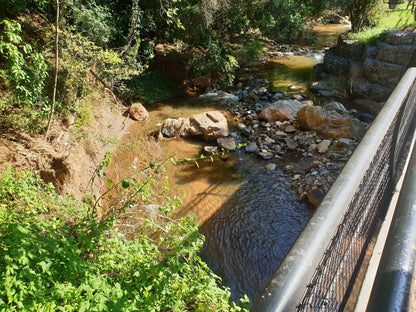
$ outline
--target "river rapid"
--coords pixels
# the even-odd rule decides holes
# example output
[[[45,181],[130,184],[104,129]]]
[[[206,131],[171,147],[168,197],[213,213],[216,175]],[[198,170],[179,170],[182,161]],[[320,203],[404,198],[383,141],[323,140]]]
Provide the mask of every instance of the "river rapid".
[[[236,300],[245,294],[253,301],[258,296],[310,218],[314,211],[311,205],[304,201],[299,201],[299,195],[291,189],[290,181],[284,176],[282,168],[287,164],[302,166],[302,157],[294,154],[277,161],[277,169],[272,171],[264,169],[267,162],[252,154],[239,150],[224,157],[198,161],[198,165],[191,162],[187,164],[168,165],[162,179],[167,178],[169,185],[169,194],[183,197],[183,205],[176,211],[177,215],[185,215],[194,214],[206,239],[201,257],[214,272],[221,277],[223,285],[230,288],[232,293],[232,300]],[[181,97],[146,107],[151,115],[148,122],[137,122],[130,127],[122,138],[110,168],[110,175],[113,180],[119,180],[138,169],[147,167],[150,162],[158,162],[173,156],[178,159],[199,157],[206,143],[198,140],[170,139],[157,140],[157,134],[163,121],[168,118],[188,117],[198,113],[213,110],[220,110],[227,118],[231,131],[237,132],[237,119],[227,111],[227,104],[211,101],[209,97],[192,98]],[[313,66],[323,59],[323,51],[299,55],[291,52],[271,58],[267,63],[245,70],[240,75],[240,83],[244,84],[256,80],[269,80],[271,89],[289,91],[293,88],[298,92],[305,92],[314,80]],[[345,31],[345,25],[329,25],[315,29],[321,46],[330,42],[334,43],[339,33]]]

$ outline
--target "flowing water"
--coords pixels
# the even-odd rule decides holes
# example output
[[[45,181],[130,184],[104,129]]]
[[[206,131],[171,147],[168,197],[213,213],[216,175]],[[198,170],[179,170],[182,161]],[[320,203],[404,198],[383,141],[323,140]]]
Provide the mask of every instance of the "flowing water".
[[[193,163],[167,166],[166,174],[170,187],[170,193],[183,198],[183,206],[177,211],[178,215],[195,214],[200,226],[200,230],[207,238],[201,255],[212,270],[222,278],[223,284],[231,289],[233,301],[246,293],[253,301],[265,285],[309,219],[313,211],[305,202],[300,202],[297,195],[290,189],[290,183],[282,175],[280,169],[288,162],[301,165],[302,159],[293,155],[277,163],[277,171],[266,171],[265,166],[268,162],[261,160],[255,155],[249,155],[237,150],[226,158],[198,162],[199,168]],[[167,102],[149,107],[150,121],[145,123],[137,123],[130,127],[116,153],[111,170],[114,179],[120,179],[129,174],[136,168],[144,168],[151,162],[158,162],[174,155],[179,159],[198,157],[205,143],[198,141],[177,139],[155,140],[161,122],[168,118],[188,117],[197,113],[212,110],[220,110],[226,115],[232,131],[236,121],[226,113],[224,106],[212,104],[208,99],[202,101],[194,98],[178,98]],[[255,68],[248,74],[259,76],[270,81],[272,88],[283,89],[293,85],[300,91],[307,89],[314,78],[312,67],[322,59],[322,54],[312,54],[301,56],[289,55],[273,59],[266,64]],[[331,28],[332,33],[331,40],[335,42],[337,33],[343,30],[338,27]]]

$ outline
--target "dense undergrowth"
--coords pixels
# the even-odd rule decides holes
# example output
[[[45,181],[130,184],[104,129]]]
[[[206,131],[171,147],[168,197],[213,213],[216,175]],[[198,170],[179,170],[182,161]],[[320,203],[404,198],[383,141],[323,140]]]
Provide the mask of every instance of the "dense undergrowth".
[[[197,255],[204,241],[192,217],[188,217],[157,225],[154,219],[148,218],[143,224],[138,238],[128,240],[113,225],[117,222],[113,217],[99,221],[88,204],[57,195],[52,186],[44,183],[34,174],[29,171],[17,173],[12,170],[0,175],[0,311],[239,311],[246,310],[228,302],[230,292],[217,286],[218,278],[214,276]],[[170,210],[178,203],[168,202],[160,210],[161,215]],[[163,230],[165,239],[153,240],[150,235]],[[128,187],[125,180],[122,187]]]

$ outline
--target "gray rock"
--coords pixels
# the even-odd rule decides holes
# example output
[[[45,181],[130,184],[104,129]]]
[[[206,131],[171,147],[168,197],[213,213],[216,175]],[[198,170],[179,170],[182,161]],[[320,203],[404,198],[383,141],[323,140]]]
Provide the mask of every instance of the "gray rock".
[[[283,94],[279,93],[275,93],[272,97],[272,100],[277,101],[283,99]]]
[[[310,203],[314,205],[317,208],[324,198],[326,194],[324,190],[319,188],[316,189],[313,189],[309,192],[307,193],[307,197]]]
[[[393,64],[372,59],[366,59],[364,63],[364,69],[367,80],[371,82],[376,83],[389,88],[394,88],[397,84],[403,75],[406,70],[406,66],[403,65]]]
[[[258,155],[262,158],[266,160],[269,160],[273,158],[274,156],[274,154],[268,151],[263,150],[259,152]]]
[[[269,171],[274,171],[276,168],[276,164],[272,163],[270,163],[266,165],[266,169]]]
[[[308,148],[308,152],[315,152],[317,149],[317,144],[311,144]]]
[[[245,147],[245,151],[248,153],[256,153],[258,150],[257,144],[253,142],[248,143]]]
[[[279,110],[285,110],[289,111],[292,116],[295,117],[296,117],[298,111],[305,106],[302,102],[295,100],[280,100],[271,104],[270,109]]]
[[[291,98],[298,101],[303,101],[304,99],[304,97],[300,94],[296,94],[291,97]]]
[[[226,137],[228,138],[219,138],[217,139],[217,143],[219,147],[224,149],[227,150],[235,150],[236,148],[236,143],[234,139],[232,138]]]
[[[285,130],[286,133],[293,133],[297,132],[297,128],[296,130],[295,126],[291,125],[287,125],[284,130]]]
[[[324,109],[327,110],[333,110],[341,114],[347,114],[349,113],[347,109],[344,106],[344,105],[338,102],[334,101],[333,101],[324,105]]]
[[[161,128],[161,134],[165,137],[171,138],[174,137],[180,137],[185,138],[190,136],[189,129],[191,125],[190,124],[189,118],[171,119],[169,118],[164,121]]]
[[[213,153],[219,152],[218,151],[218,146],[205,146],[204,148],[204,152],[212,154]]]

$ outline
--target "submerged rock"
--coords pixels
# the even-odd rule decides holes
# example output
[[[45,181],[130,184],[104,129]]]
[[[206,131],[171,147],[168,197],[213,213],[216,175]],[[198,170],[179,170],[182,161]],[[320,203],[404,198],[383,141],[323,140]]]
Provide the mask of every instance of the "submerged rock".
[[[235,150],[236,148],[236,143],[234,139],[232,138],[227,137],[225,138],[218,138],[217,141],[218,146],[223,149],[228,150]]]
[[[266,165],[266,169],[269,171],[274,171],[276,168],[277,167],[276,164],[272,163],[270,163]]]

